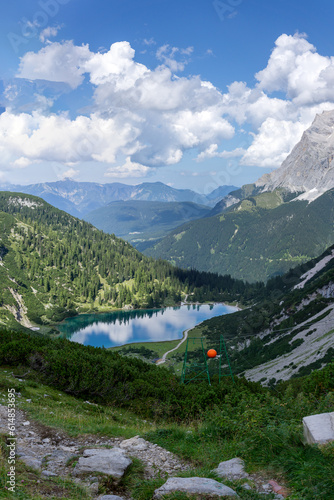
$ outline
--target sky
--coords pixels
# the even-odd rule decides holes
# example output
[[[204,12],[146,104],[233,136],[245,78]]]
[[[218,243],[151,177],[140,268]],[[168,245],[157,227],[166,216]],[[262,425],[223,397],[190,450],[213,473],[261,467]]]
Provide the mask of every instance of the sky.
[[[319,112],[334,109],[334,4],[332,0],[305,1],[277,0],[44,0],[14,0],[0,7],[0,183],[28,184],[66,179],[104,183],[119,182],[130,184],[161,181],[176,188],[189,188],[206,195],[221,185],[241,185],[255,181],[264,174],[278,168]]]

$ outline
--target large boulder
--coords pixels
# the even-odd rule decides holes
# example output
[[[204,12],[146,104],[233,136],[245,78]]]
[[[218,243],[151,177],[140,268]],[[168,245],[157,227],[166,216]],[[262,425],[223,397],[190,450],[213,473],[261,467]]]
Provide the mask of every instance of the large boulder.
[[[244,478],[248,478],[249,476],[244,469],[244,461],[239,458],[234,458],[227,461],[221,462],[216,469],[212,471],[218,475],[218,476],[226,478],[230,480],[234,480]]]
[[[198,495],[215,495],[219,497],[230,496],[237,496],[236,492],[223,484],[211,479],[198,477],[186,478],[177,478],[169,478],[166,483],[156,490],[155,490],[153,498],[158,499],[163,498],[164,495],[170,494],[176,492],[183,492]]]
[[[309,416],[303,418],[304,435],[305,439],[308,444],[324,444],[329,442],[334,441],[334,412],[330,413],[326,413]]]
[[[116,479],[122,478],[127,468],[131,465],[132,461],[125,454],[124,450],[115,447],[111,449],[88,449],[83,452],[83,457],[80,457],[73,471],[73,475],[81,475],[81,474],[98,472],[109,475]]]

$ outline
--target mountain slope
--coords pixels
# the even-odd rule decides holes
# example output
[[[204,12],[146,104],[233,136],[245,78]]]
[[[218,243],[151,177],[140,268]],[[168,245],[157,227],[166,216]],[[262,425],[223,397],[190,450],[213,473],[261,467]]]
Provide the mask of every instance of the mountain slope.
[[[203,217],[210,212],[210,208],[205,206],[195,204],[191,202],[155,202],[147,201],[134,200],[130,201],[121,201],[113,202],[105,206],[91,212],[85,215],[84,219],[105,232],[114,234],[130,242],[139,249],[143,248],[143,244],[152,240],[157,240],[166,235],[169,231],[186,222]]]
[[[270,192],[279,188],[286,192],[290,199],[295,198],[311,201],[330,189],[334,188],[334,110],[330,111],[325,111],[320,115],[316,116],[311,126],[304,132],[302,137],[279,168],[268,174],[265,174],[253,184],[245,185],[231,192],[219,201],[213,209],[212,215],[219,213],[246,198],[264,192]]]
[[[264,193],[244,200],[216,216],[188,223],[173,231],[153,247],[146,250],[145,254],[166,259],[180,267],[191,268],[224,274],[228,273],[237,278],[252,281],[265,280],[276,274],[282,274],[292,267],[317,256],[334,242],[334,190],[330,190],[310,204],[306,201],[284,202],[284,194],[278,190],[272,193]]]
[[[107,204],[114,201],[138,200],[166,202],[191,202],[210,206],[214,206],[221,192],[222,197],[228,192],[236,188],[233,186],[221,186],[213,196],[213,197],[201,195],[189,189],[175,189],[160,182],[150,183],[144,183],[133,186],[120,183],[114,183],[102,184],[90,182],[78,182],[67,179],[62,181],[41,183],[26,186],[14,185],[4,186],[0,189],[13,192],[21,192],[38,196],[56,207],[69,213],[75,216],[82,216]]]
[[[229,349],[233,372],[242,373],[249,379],[267,384],[309,374],[314,370],[322,368],[332,361],[334,352],[334,244],[318,258],[291,270],[288,274],[276,278],[267,283],[264,298],[250,308],[234,314],[229,318],[220,317],[205,321],[202,325],[203,334],[213,342],[219,332],[223,332]]]
[[[195,302],[199,293],[203,298],[221,301],[231,299],[231,293],[239,295],[248,287],[243,283],[227,278],[193,272],[185,272],[175,268],[166,262],[155,261],[142,255],[129,244],[111,235],[106,234],[89,224],[51,206],[43,200],[34,196],[15,193],[0,192],[0,310],[0,323],[21,324],[28,327],[38,324],[48,324],[59,321],[66,316],[89,310],[108,311],[117,308],[148,308],[179,303],[182,295],[193,294]]]

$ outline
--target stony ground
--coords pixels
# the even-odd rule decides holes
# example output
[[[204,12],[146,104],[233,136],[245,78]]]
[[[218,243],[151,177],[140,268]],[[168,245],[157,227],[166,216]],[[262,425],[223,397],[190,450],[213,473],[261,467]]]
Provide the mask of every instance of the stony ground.
[[[83,475],[80,470],[80,461],[85,461],[85,457],[89,456],[93,450],[105,450],[109,448],[117,448],[127,457],[140,459],[145,468],[144,475],[145,480],[157,477],[172,477],[183,471],[189,470],[191,466],[167,450],[155,444],[149,442],[137,436],[130,439],[112,438],[101,439],[93,435],[86,435],[73,438],[62,431],[31,420],[23,410],[16,410],[16,429],[17,445],[16,450],[18,458],[28,466],[40,471],[44,477],[60,476],[65,477],[71,477],[73,481],[87,488],[91,494],[92,498],[105,498],[98,495],[99,479],[94,473],[94,469],[90,472]],[[249,475],[242,471],[241,476],[248,479],[255,486],[257,491],[263,494],[273,493],[274,488],[267,479],[260,475]],[[0,434],[8,434],[7,421],[8,423],[7,407],[0,404]],[[120,497],[114,497],[126,500],[131,498],[125,493]],[[276,500],[285,498],[280,494],[276,494]],[[246,482],[245,488],[250,489]],[[280,493],[284,493],[283,489]]]

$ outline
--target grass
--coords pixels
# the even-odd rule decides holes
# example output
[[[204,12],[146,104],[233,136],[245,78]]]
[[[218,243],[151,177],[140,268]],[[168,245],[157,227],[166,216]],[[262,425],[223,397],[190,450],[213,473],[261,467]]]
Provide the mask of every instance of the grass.
[[[330,500],[334,478],[333,464],[334,456],[334,444],[320,447],[304,445],[302,441],[302,416],[333,410],[334,394],[330,392],[319,401],[314,400],[307,394],[296,394],[287,392],[282,400],[268,391],[261,393],[241,392],[227,394],[223,405],[198,415],[192,422],[167,423],[163,421],[148,422],[128,411],[110,406],[91,404],[68,395],[58,390],[42,384],[36,379],[19,379],[11,376],[12,370],[17,375],[23,374],[23,368],[0,367],[0,403],[5,404],[8,388],[13,388],[22,396],[17,398],[17,407],[26,411],[29,418],[74,437],[92,435],[98,437],[120,437],[129,438],[139,434],[146,439],[172,452],[189,463],[191,469],[179,475],[186,477],[209,477],[217,479],[212,471],[222,461],[237,457],[245,460],[247,472],[260,476],[263,482],[274,478],[280,485],[287,485],[295,491],[290,495],[289,500]],[[89,498],[87,492],[73,483],[70,479],[44,478],[18,461],[18,476],[20,480],[16,498],[70,498],[74,500]],[[151,500],[154,490],[162,485],[166,479],[163,473],[150,480],[145,479],[143,465],[139,460],[133,458],[133,465],[121,481],[116,486],[109,477],[100,478],[99,494],[113,492],[122,496],[131,494],[133,500]],[[263,497],[253,489],[245,490],[242,485],[243,481],[224,481],[224,484],[233,488],[243,500],[259,500]],[[0,480],[3,487],[0,491],[0,498],[13,498],[4,488],[6,476],[6,438],[2,436],[2,451],[0,467]],[[182,500],[185,495],[178,493],[165,498],[172,500]],[[268,500],[275,497],[267,495]]]
[[[8,468],[7,457],[7,444],[5,435],[0,435],[0,448],[1,452],[0,461],[0,498],[2,499],[37,500],[48,498],[56,498],[60,500],[82,500],[91,498],[87,490],[68,479],[64,479],[60,477],[45,478],[38,472],[26,466],[24,463],[17,460],[15,465],[16,481],[15,494],[8,490],[7,475]]]
[[[110,437],[121,437],[130,438],[140,433],[144,433],[154,428],[153,424],[143,420],[130,412],[109,406],[91,404],[68,395],[58,390],[42,384],[33,380],[20,380],[11,376],[12,368],[0,367],[0,404],[6,404],[7,392],[8,387],[15,388],[16,392],[21,393],[21,397],[16,400],[18,408],[27,411],[31,418],[41,423],[64,431],[71,436],[76,436],[84,434],[92,434]],[[19,368],[13,371],[20,374]]]

